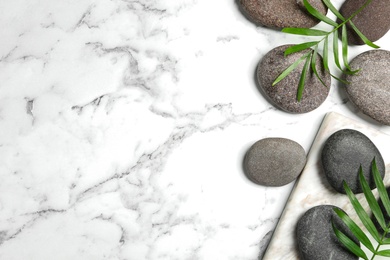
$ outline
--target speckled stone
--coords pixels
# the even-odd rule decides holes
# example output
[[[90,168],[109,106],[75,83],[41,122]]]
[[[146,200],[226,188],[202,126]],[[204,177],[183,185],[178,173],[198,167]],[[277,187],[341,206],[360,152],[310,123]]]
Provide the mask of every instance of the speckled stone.
[[[328,87],[324,86],[316,76],[312,73],[307,73],[304,91],[300,102],[297,101],[297,91],[300,77],[304,62],[303,62],[284,79],[274,86],[271,85],[279,75],[288,67],[302,56],[307,50],[292,54],[285,57],[283,52],[292,45],[284,45],[275,48],[266,54],[259,63],[257,70],[257,78],[260,88],[269,100],[277,107],[287,112],[294,113],[305,113],[313,110],[319,107],[324,102],[328,95],[330,86],[331,78],[329,73],[324,70],[322,63],[322,57],[318,54],[317,63],[317,70],[320,76]]]
[[[390,27],[390,4],[389,0],[375,0],[370,3],[367,7],[352,19],[352,21],[363,34],[371,41],[376,41],[385,35],[389,31]],[[349,17],[361,7],[362,7],[366,0],[346,0],[340,9],[340,13],[345,17]],[[365,44],[349,25],[348,28],[348,40],[350,44],[360,45]]]
[[[250,20],[258,25],[274,28],[295,27],[309,28],[314,26],[320,22],[300,7],[296,0],[238,0],[242,11]],[[314,6],[318,6],[321,13],[326,14],[328,8],[319,0],[311,0],[309,1]]]
[[[323,148],[321,158],[325,176],[331,186],[337,191],[345,194],[343,186],[343,180],[345,180],[348,185],[355,194],[363,192],[358,181],[359,168],[361,164],[366,179],[370,185],[371,189],[375,188],[375,183],[372,176],[371,166],[374,158],[375,158],[378,169],[383,179],[385,171],[385,166],[383,158],[380,152],[372,141],[365,135],[357,130],[347,129],[342,129],[332,134],[327,140]]]
[[[346,91],[351,101],[365,114],[385,125],[390,125],[390,51],[384,50],[370,50],[359,55],[350,62],[352,69],[361,69],[361,71],[354,75],[347,75],[346,80],[351,83],[346,85]]]
[[[351,233],[346,226],[333,210],[333,208],[337,208],[339,207],[328,205],[320,205],[322,206],[317,206],[310,209],[299,219],[297,226],[297,242],[300,255],[302,260],[326,260],[330,259],[335,260],[357,260],[358,258],[342,245],[334,233],[332,226],[332,220],[336,227],[353,240],[356,244],[360,244],[356,238]]]
[[[297,178],[305,166],[306,160],[306,154],[301,145],[289,139],[283,138],[266,138],[260,140],[253,144],[246,154],[244,160],[244,169],[246,174],[249,179],[258,184],[266,186],[282,186],[291,182]]]

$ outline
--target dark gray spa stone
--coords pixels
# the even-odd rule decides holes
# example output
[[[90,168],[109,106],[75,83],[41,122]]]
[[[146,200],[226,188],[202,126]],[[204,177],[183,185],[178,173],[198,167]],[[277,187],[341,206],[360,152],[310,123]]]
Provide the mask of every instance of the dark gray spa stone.
[[[385,35],[389,31],[390,27],[390,4],[389,0],[374,0],[357,15],[351,20],[363,34],[372,42],[376,41]],[[351,16],[355,12],[367,1],[365,0],[346,0],[340,9],[340,13],[346,18]],[[360,38],[353,30],[350,26],[347,26],[348,30],[348,40],[350,44],[360,45],[365,44]]]
[[[337,260],[354,260],[359,258],[351,253],[340,243],[333,230],[332,225],[332,221],[338,229],[344,233],[359,245],[358,241],[351,233],[346,226],[333,210],[333,208],[337,208],[339,207],[328,205],[320,205],[322,206],[317,206],[310,209],[299,219],[296,230],[298,249],[302,260],[326,260],[330,259]]]
[[[370,50],[359,55],[352,60],[350,64],[353,69],[360,69],[360,72],[354,75],[347,75],[345,79],[351,83],[346,85],[346,91],[351,101],[365,114],[385,125],[390,125],[390,51],[384,50]]]
[[[342,129],[332,134],[327,140],[323,148],[321,158],[325,176],[331,186],[337,191],[345,194],[343,186],[343,181],[344,179],[354,193],[361,193],[362,191],[358,180],[359,168],[361,164],[366,179],[372,190],[375,186],[375,185],[372,175],[371,167],[373,159],[375,158],[378,169],[383,179],[385,171],[385,166],[384,161],[380,152],[372,141],[365,135],[357,130],[347,129]]]
[[[306,154],[301,145],[294,141],[284,138],[266,138],[258,141],[252,145],[246,154],[244,160],[244,169],[246,174],[249,179],[258,184],[266,186],[282,186],[291,182],[298,177],[305,165],[306,161]]]
[[[297,0],[239,0],[240,7],[245,15],[252,21],[258,25],[274,28],[296,27],[309,28],[314,26],[320,22],[312,16],[297,3]],[[322,2],[321,0],[308,0],[312,5],[318,7],[321,13],[326,14],[327,8]]]
[[[322,58],[319,54],[317,57],[317,70],[326,85],[325,87],[313,73],[307,73],[305,84],[305,88],[300,102],[297,101],[297,90],[304,62],[303,62],[285,78],[274,86],[271,85],[275,80],[283,71],[308,51],[306,50],[285,56],[284,51],[292,45],[284,45],[275,48],[266,54],[261,60],[258,65],[257,72],[257,78],[259,86],[270,101],[277,107],[285,111],[292,113],[304,113],[309,112],[317,108],[324,102],[328,95],[330,86],[331,78],[329,72],[325,71],[322,64]]]

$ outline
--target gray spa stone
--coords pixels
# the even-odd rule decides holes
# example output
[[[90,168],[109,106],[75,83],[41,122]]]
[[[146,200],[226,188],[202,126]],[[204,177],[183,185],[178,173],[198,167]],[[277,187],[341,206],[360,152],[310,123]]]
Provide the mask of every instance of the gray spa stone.
[[[351,233],[346,226],[333,210],[333,208],[337,208],[339,207],[328,205],[320,205],[322,206],[317,206],[310,209],[299,219],[296,230],[298,249],[302,260],[326,260],[330,259],[337,260],[354,260],[359,258],[351,253],[340,243],[333,230],[332,225],[332,221],[338,229],[344,233],[359,245],[358,241]]]
[[[291,182],[297,178],[305,166],[306,160],[306,154],[301,145],[289,139],[283,138],[266,138],[258,141],[252,145],[246,154],[244,160],[244,169],[246,174],[249,179],[258,184],[266,186],[282,186]]]
[[[285,56],[284,51],[292,45],[284,45],[275,48],[266,54],[261,60],[258,65],[257,72],[257,78],[259,86],[269,100],[277,107],[287,112],[294,113],[304,113],[309,112],[317,108],[324,102],[328,95],[330,86],[331,78],[330,73],[324,70],[322,62],[322,57],[318,54],[317,61],[317,70],[320,76],[326,85],[325,87],[313,73],[307,73],[305,87],[300,103],[297,100],[297,91],[301,73],[304,63],[303,62],[285,78],[274,86],[271,85],[275,80],[283,71],[308,51],[306,50]]]
[[[373,159],[375,158],[378,169],[383,179],[385,171],[385,166],[384,161],[380,152],[372,141],[365,135],[357,130],[347,129],[342,129],[332,134],[326,141],[321,154],[322,164],[326,178],[331,186],[337,191],[345,194],[343,186],[343,180],[345,180],[348,185],[355,194],[363,192],[362,191],[358,180],[359,168],[361,164],[366,179],[372,190],[375,186],[375,185],[372,175],[371,167]]]
[[[389,0],[374,0],[357,15],[351,20],[357,27],[369,40],[373,42],[378,40],[384,36],[388,32],[390,28],[390,4]],[[340,13],[346,18],[350,17],[353,13],[357,11],[367,0],[346,0],[340,9]],[[347,26],[348,42],[351,44],[359,45],[363,45],[364,43],[360,38],[353,30],[350,26]]]
[[[256,24],[272,28],[297,27],[309,28],[314,26],[319,23],[319,20],[308,14],[306,10],[303,10],[296,0],[239,0],[240,6],[243,12],[250,20]],[[327,8],[322,2],[321,0],[309,0],[309,3],[318,7],[321,13],[326,14]]]
[[[390,125],[390,51],[384,50],[370,50],[359,55],[350,62],[352,69],[360,69],[359,73],[352,75],[347,75],[346,80],[351,83],[346,85],[346,91],[351,101],[365,114],[379,122],[386,125]]]

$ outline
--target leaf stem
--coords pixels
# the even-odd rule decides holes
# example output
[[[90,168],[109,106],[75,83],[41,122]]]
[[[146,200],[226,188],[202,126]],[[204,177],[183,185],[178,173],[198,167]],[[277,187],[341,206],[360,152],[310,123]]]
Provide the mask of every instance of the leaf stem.
[[[386,230],[384,230],[384,232],[381,237],[380,242],[380,244],[379,242],[374,252],[373,251],[373,255],[371,259],[369,260],[373,260],[377,254],[380,248],[383,243],[384,238],[385,239],[389,232],[390,224],[390,222],[387,226]]]

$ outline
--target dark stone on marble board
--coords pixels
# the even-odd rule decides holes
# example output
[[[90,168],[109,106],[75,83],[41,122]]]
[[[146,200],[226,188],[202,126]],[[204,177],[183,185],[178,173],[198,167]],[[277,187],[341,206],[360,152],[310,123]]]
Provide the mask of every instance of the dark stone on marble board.
[[[306,28],[314,27],[320,21],[312,16],[297,3],[297,0],[239,0],[239,4],[243,13],[253,22],[258,25],[273,28],[297,27]],[[318,10],[325,15],[327,12],[327,7],[323,4],[321,0],[308,0],[312,5],[318,7]]]
[[[302,98],[298,103],[297,98],[297,91],[300,78],[304,63],[303,62],[285,78],[274,86],[271,85],[279,75],[288,67],[301,57],[307,50],[302,51],[285,56],[284,51],[292,45],[284,45],[275,48],[266,54],[261,60],[258,65],[257,72],[257,78],[259,86],[270,101],[277,107],[287,112],[294,113],[304,113],[309,112],[319,107],[324,102],[328,95],[331,81],[331,77],[328,71],[324,69],[321,56],[317,55],[317,70],[322,80],[325,82],[326,86],[324,86],[311,70],[307,74],[305,84],[305,88],[303,92]]]
[[[360,13],[353,18],[352,17],[352,21],[357,28],[371,41],[374,42],[378,40],[384,36],[388,32],[390,28],[390,4],[389,0],[373,0],[370,4],[363,9]],[[350,17],[354,13],[360,8],[362,7],[366,0],[346,0],[343,4],[340,9],[340,13],[346,18]],[[358,35],[353,30],[350,25],[347,25],[348,42],[353,45],[363,45],[364,43]]]
[[[373,179],[371,168],[373,159],[375,158],[377,166],[383,180],[385,172],[385,166],[384,161],[380,152],[372,141],[365,135],[357,130],[349,129],[342,129],[332,134],[326,141],[321,154],[322,164],[326,178],[331,186],[340,193],[345,193],[343,186],[343,182],[344,180],[355,194],[362,193],[362,190],[359,181],[359,169],[361,164],[366,179],[368,182],[371,189],[375,189],[375,183]]]
[[[357,244],[359,245],[358,241],[349,230],[347,227],[337,215],[332,208],[337,208],[339,207],[328,205],[319,205],[321,206],[316,206],[308,210],[298,221],[296,232],[298,249],[302,260],[326,260],[330,259],[337,260],[357,260],[358,258],[341,244],[334,233],[332,226],[332,221],[336,227],[350,238]]]
[[[346,85],[346,91],[350,100],[365,114],[379,122],[386,125],[390,125],[390,51],[384,50],[371,50],[360,54],[353,59],[350,63],[352,70],[360,69],[360,71],[353,75],[347,75],[345,79],[350,83]]]
[[[304,149],[297,142],[284,138],[266,138],[258,141],[252,145],[246,154],[244,160],[244,169],[246,174],[249,179],[258,184],[266,186],[283,186],[295,180],[302,171],[306,163],[306,154]]]

